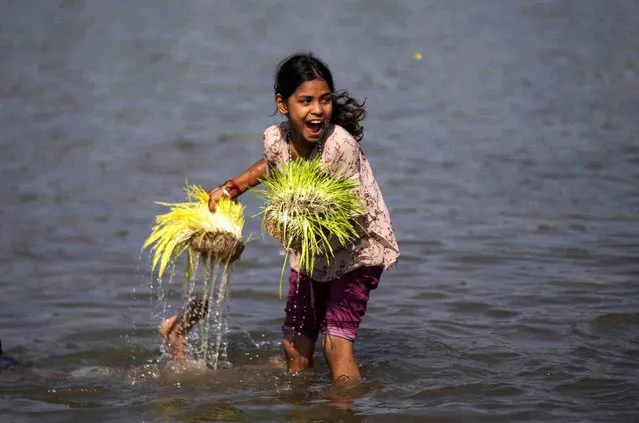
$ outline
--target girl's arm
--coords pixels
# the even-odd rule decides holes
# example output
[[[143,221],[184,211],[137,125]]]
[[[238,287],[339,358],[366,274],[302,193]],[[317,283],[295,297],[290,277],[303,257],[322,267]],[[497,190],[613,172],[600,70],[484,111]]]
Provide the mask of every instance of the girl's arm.
[[[228,180],[218,187],[212,190],[209,194],[209,208],[211,212],[215,211],[217,201],[221,198],[224,197],[236,198],[251,188],[259,184],[261,179],[265,177],[266,173],[266,160],[263,158],[256,162],[242,173],[234,178]]]

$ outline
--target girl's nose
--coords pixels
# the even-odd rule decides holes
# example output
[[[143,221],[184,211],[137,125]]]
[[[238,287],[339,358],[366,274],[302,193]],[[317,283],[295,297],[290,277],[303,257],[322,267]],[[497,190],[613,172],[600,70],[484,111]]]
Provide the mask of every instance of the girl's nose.
[[[313,101],[312,104],[311,109],[311,113],[318,115],[321,115],[322,113],[322,109],[319,101]]]

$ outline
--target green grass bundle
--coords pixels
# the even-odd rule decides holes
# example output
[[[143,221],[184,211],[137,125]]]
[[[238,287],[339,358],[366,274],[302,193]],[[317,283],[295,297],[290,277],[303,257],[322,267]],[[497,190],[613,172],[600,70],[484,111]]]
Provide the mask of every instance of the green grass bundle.
[[[168,213],[156,216],[156,224],[143,245],[143,249],[152,246],[152,269],[157,270],[160,279],[168,266],[173,263],[189,246],[201,254],[222,262],[230,263],[238,259],[244,248],[244,243],[242,239],[242,231],[244,223],[244,206],[232,200],[224,198],[217,203],[216,212],[210,213],[208,206],[209,195],[202,187],[187,184],[185,188],[188,201],[183,203],[173,203],[155,202],[171,209]]]
[[[256,190],[258,196],[266,201],[262,209],[264,230],[285,247],[300,252],[300,268],[310,275],[313,271],[315,258],[323,255],[330,259],[333,255],[333,245],[345,246],[354,241],[358,236],[356,225],[354,218],[363,214],[364,210],[361,200],[356,191],[357,183],[343,178],[334,176],[327,173],[318,159],[313,160],[298,160],[284,164],[282,172],[276,170],[262,180],[263,189]]]

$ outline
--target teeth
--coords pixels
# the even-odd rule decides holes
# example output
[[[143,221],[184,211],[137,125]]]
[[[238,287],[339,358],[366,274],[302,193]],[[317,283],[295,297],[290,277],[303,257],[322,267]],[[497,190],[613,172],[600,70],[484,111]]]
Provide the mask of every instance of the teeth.
[[[321,122],[321,120],[311,120],[310,123],[315,124],[320,124]]]

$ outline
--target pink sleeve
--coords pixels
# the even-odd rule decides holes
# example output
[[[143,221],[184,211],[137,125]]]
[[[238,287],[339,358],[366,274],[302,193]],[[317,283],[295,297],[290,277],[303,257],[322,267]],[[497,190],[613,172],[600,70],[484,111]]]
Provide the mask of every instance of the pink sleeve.
[[[280,125],[275,124],[269,127],[264,131],[263,136],[264,151],[263,156],[267,163],[267,174],[271,174],[273,167],[280,167],[284,160],[282,154],[281,130]]]

